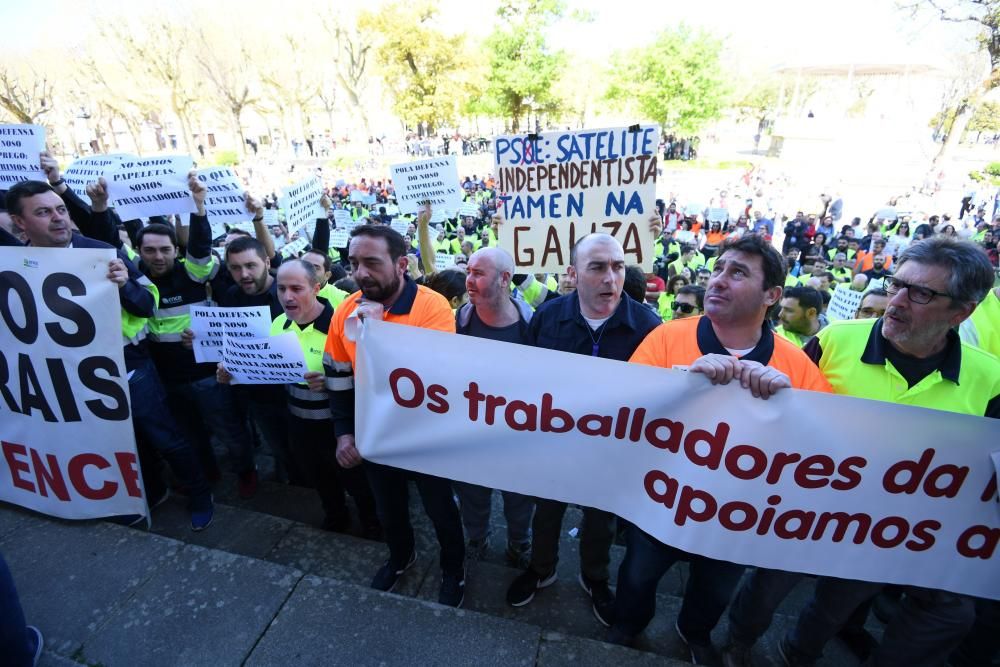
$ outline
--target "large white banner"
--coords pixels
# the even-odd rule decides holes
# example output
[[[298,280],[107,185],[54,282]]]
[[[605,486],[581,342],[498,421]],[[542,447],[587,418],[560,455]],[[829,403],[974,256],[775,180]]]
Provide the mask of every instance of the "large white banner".
[[[0,190],[7,190],[16,183],[26,180],[46,181],[46,176],[40,166],[40,155],[45,149],[45,128],[37,125],[19,124],[12,125],[0,124]]]
[[[107,278],[108,264],[116,256],[113,250],[24,248],[0,248],[0,419],[0,499],[62,518],[79,519],[146,513],[131,421],[128,386],[122,348],[121,317],[117,287]]]
[[[498,211],[506,221],[500,228],[499,245],[512,254],[518,273],[562,272],[569,263],[570,251],[576,240],[594,231],[614,235],[623,245],[627,264],[639,264],[647,273],[652,270],[654,240],[647,221],[655,212],[657,166],[658,126],[644,125],[605,129],[499,136],[494,141],[494,166],[497,175]]]
[[[1000,515],[991,452],[1000,448],[1000,423],[994,420],[805,391],[786,390],[764,402],[736,385],[714,387],[700,375],[466,337],[462,339],[463,364],[453,364],[455,340],[450,334],[370,320],[361,330],[355,382],[357,395],[356,436],[362,457],[381,463],[501,489],[604,509],[627,519],[664,542],[690,552],[751,565],[855,579],[926,586],[1000,600],[1000,571],[995,553],[1000,535]],[[839,428],[815,427],[837,413],[852,416]]]

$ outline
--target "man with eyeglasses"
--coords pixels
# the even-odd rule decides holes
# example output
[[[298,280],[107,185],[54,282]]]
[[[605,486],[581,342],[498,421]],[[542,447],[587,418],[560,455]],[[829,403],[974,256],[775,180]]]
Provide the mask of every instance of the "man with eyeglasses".
[[[984,252],[974,244],[940,235],[910,245],[899,258],[894,276],[885,279],[889,301],[882,318],[833,322],[804,348],[838,394],[1000,419],[1000,359],[962,342],[954,329],[971,315],[993,285],[993,270]],[[908,587],[900,610],[887,626],[882,642],[871,657],[874,665],[943,665],[975,621],[974,599],[945,591]],[[801,614],[794,629],[779,642],[779,650],[786,665],[811,665],[821,657],[824,645],[841,630],[858,607],[875,596],[884,585],[880,583],[820,577],[813,598]],[[730,630],[724,660],[728,666],[749,664],[750,647],[766,630],[778,605],[804,575],[759,568],[744,582],[730,609]]]

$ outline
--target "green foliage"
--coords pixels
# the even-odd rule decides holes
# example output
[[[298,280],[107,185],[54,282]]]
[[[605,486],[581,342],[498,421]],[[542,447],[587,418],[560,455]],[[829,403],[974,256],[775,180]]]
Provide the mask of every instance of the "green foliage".
[[[993,102],[983,102],[976,109],[968,123],[965,132],[988,133],[1000,132],[1000,104]],[[956,113],[956,108],[952,107],[936,114],[930,119],[928,126],[935,129],[943,122],[942,129],[943,134],[950,134]]]
[[[702,30],[693,30],[683,25],[661,31],[653,44],[617,54],[613,60],[612,83],[606,93],[606,98],[661,124],[664,130],[690,134],[696,133],[709,122],[720,117],[727,91],[719,59],[721,43]]]
[[[561,109],[561,101],[556,92],[556,85],[565,70],[566,56],[563,52],[550,50],[546,42],[545,30],[563,15],[564,8],[561,0],[504,0],[497,13],[501,21],[484,43],[484,52],[489,55],[489,66],[482,109],[489,113],[510,119],[515,130],[520,129],[522,117],[531,112],[555,113]]]
[[[239,163],[239,158],[237,152],[233,150],[221,150],[215,153],[215,164],[218,166],[233,166]]]
[[[422,122],[427,123],[431,131],[456,119],[462,110],[463,103],[472,93],[471,71],[467,64],[473,59],[466,54],[463,35],[448,36],[435,27],[438,8],[434,0],[416,0],[412,2],[397,1],[374,11],[365,11],[360,15],[358,24],[361,31],[371,33],[377,38],[376,59],[384,80],[393,98],[393,111],[409,125],[414,126]]]
[[[1000,177],[1000,162],[991,162],[985,167],[984,171],[991,176]]]

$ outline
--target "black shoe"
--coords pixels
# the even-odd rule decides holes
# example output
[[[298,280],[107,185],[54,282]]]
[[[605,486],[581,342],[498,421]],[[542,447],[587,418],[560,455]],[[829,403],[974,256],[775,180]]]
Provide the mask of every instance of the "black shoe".
[[[698,641],[692,641],[687,638],[675,622],[675,629],[678,635],[687,646],[690,652],[692,663],[698,665],[721,665],[721,657],[718,652],[710,642],[706,643]]]
[[[398,568],[392,565],[391,560],[387,561],[379,570],[375,575],[371,584],[371,588],[382,591],[391,592],[395,587],[403,573],[415,563],[418,555],[414,549],[408,561],[402,568]]]
[[[532,601],[537,590],[549,586],[557,580],[557,574],[555,570],[546,575],[539,575],[529,568],[516,578],[511,584],[507,592],[507,603],[512,606],[517,607],[523,606]]]
[[[592,608],[594,615],[600,623],[606,627],[611,627],[614,620],[614,614],[615,596],[611,591],[606,580],[602,581],[591,580],[581,573],[579,576],[579,582],[584,591],[591,597],[592,603]]]
[[[461,607],[464,600],[465,588],[465,573],[464,569],[457,573],[443,573],[439,594],[439,604],[457,608]]]
[[[852,626],[846,626],[837,633],[837,636],[860,662],[864,663],[873,652],[878,647],[878,643],[875,639],[867,630],[862,627]]]

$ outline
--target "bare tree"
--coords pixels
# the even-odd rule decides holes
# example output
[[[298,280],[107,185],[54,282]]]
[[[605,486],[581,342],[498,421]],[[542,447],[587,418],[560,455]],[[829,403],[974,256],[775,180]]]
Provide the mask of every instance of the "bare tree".
[[[282,114],[282,123],[286,141],[291,141],[292,137],[288,135],[287,112],[295,112],[296,132],[306,138],[311,131],[308,113],[310,105],[318,97],[321,78],[318,62],[308,57],[306,51],[299,48],[297,38],[291,34],[286,34],[270,47],[266,64],[262,64],[261,79],[265,87],[269,91],[268,100]]]
[[[252,85],[257,77],[256,67],[245,44],[241,44],[235,49],[225,49],[220,45],[209,40],[208,36],[203,33],[200,40],[202,46],[195,52],[195,58],[208,79],[213,85],[215,94],[208,97],[214,105],[227,115],[232,129],[239,153],[245,155],[247,147],[242,115],[257,102],[257,96],[252,90]]]
[[[0,107],[19,123],[34,124],[53,109],[53,84],[47,76],[30,68],[24,68],[17,72],[13,68],[0,64]]]
[[[944,0],[924,0],[905,3],[902,7],[914,16],[922,12],[933,12],[941,21],[977,26],[978,33],[976,38],[981,49],[989,56],[989,72],[966,94],[959,101],[951,128],[933,162],[932,168],[937,168],[951,153],[958,144],[984,95],[1000,85],[1000,0],[960,0],[946,4]]]
[[[368,56],[372,44],[366,43],[361,31],[345,28],[339,18],[328,14],[322,20],[323,29],[332,40],[334,72],[340,87],[344,91],[351,106],[361,119],[366,135],[370,135],[369,119],[362,100]]]

